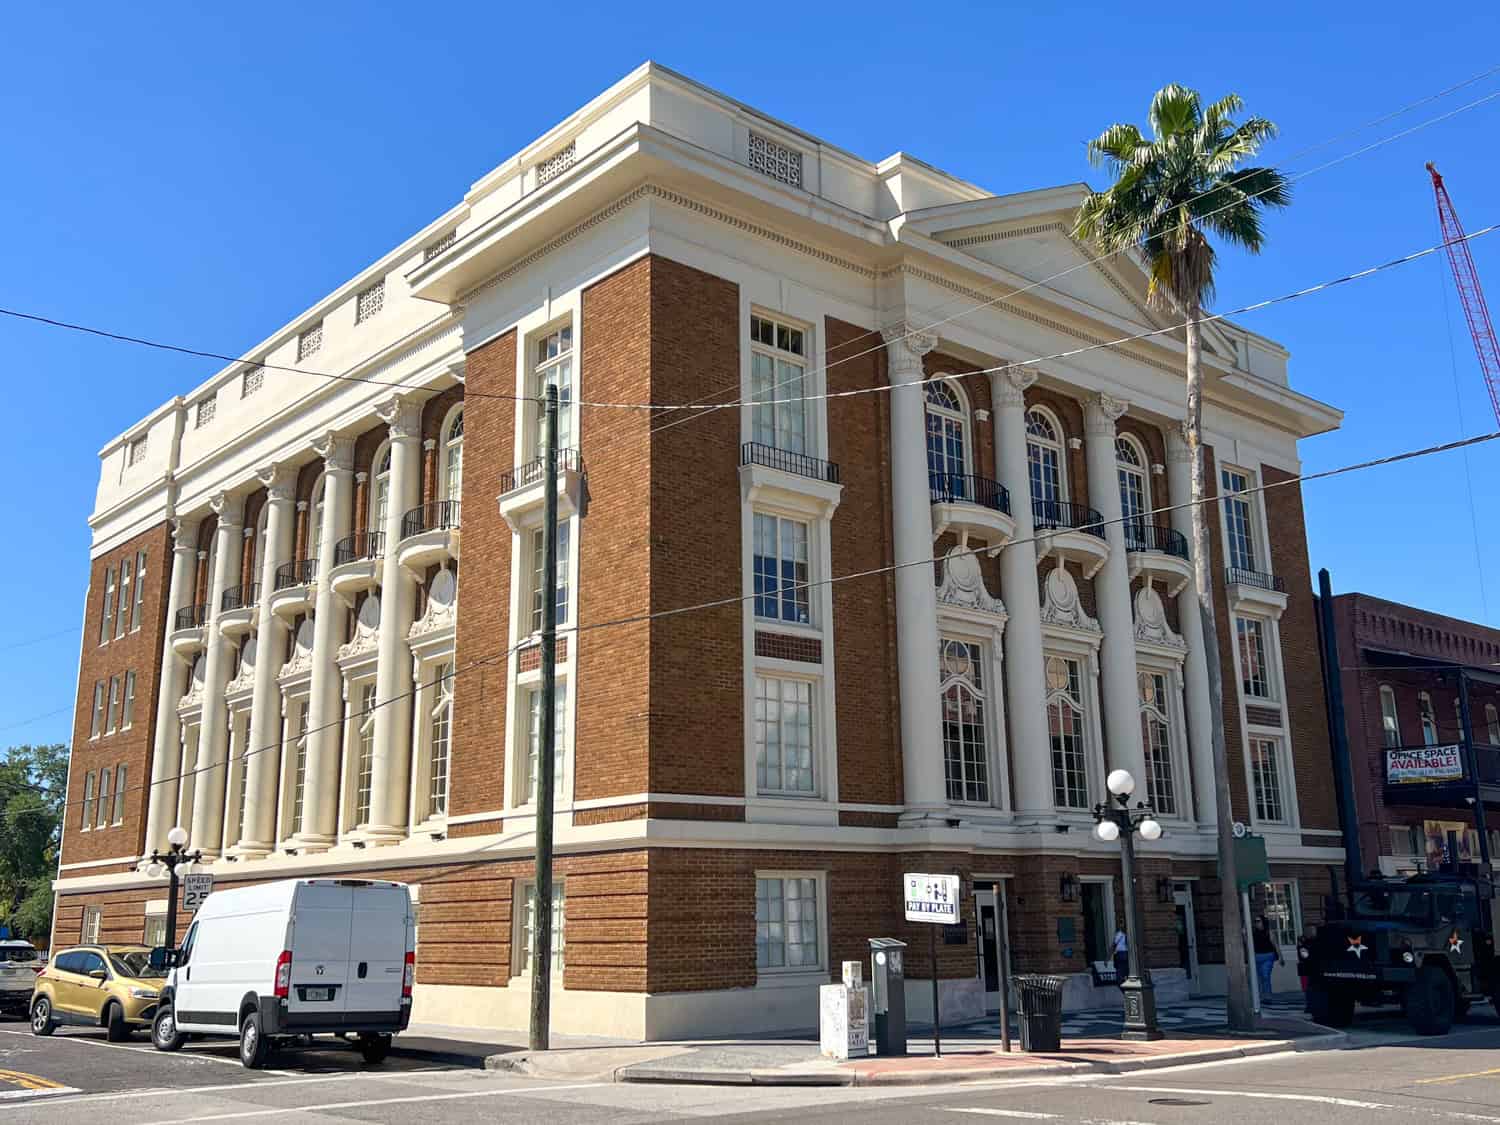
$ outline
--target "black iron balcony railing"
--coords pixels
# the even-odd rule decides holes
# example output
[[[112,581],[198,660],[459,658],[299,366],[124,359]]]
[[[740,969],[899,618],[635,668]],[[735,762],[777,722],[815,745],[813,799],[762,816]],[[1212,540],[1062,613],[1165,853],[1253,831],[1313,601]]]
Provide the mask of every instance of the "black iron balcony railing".
[[[544,475],[545,459],[539,456],[517,468],[502,473],[500,480],[500,491],[501,495],[523,488],[541,481]],[[559,471],[570,472],[581,472],[581,459],[577,448],[560,448],[557,453]]]
[[[1185,536],[1170,527],[1148,524],[1127,520],[1124,525],[1126,550],[1140,552],[1161,552],[1185,560],[1189,559],[1188,544]]]
[[[257,603],[259,595],[259,583],[250,583],[240,586],[226,589],[221,596],[221,611],[230,611],[244,609],[252,607]]]
[[[741,465],[755,464],[834,484],[840,483],[840,467],[835,463],[760,443],[750,442],[742,446]]]
[[[202,604],[180,608],[176,613],[174,620],[174,629],[178,630],[202,627],[207,621],[207,606]]]
[[[1283,579],[1279,576],[1239,567],[1229,567],[1226,571],[1226,583],[1251,585],[1273,592],[1284,593],[1286,588]]]
[[[460,502],[456,500],[444,500],[429,503],[407,511],[403,516],[401,527],[403,540],[424,532],[435,530],[457,528],[460,520]]]
[[[931,503],[968,503],[1008,514],[1011,510],[1008,490],[998,482],[980,476],[933,471],[929,469],[929,482]]]
[[[335,548],[334,565],[338,566],[359,560],[378,559],[384,555],[384,531],[371,532],[367,531],[348,536],[337,543]]]
[[[1032,506],[1036,530],[1078,530],[1101,538],[1105,537],[1101,514],[1089,506],[1060,501],[1033,499]]]
[[[275,589],[278,591],[311,584],[315,580],[319,561],[315,558],[308,558],[283,564],[277,568],[275,576]]]

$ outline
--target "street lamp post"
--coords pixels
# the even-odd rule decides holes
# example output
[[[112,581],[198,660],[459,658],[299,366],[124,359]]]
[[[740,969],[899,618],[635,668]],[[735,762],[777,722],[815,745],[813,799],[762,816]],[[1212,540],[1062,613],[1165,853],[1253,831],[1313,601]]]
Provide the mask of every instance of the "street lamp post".
[[[1095,805],[1096,837],[1105,842],[1120,840],[1127,944],[1128,974],[1121,986],[1124,1008],[1124,1027],[1120,1038],[1128,1040],[1157,1040],[1164,1034],[1157,1025],[1153,985],[1149,971],[1142,963],[1139,941],[1142,928],[1134,882],[1134,834],[1138,831],[1144,840],[1156,840],[1162,835],[1162,828],[1151,808],[1145,802],[1138,802],[1133,812],[1128,805],[1135,788],[1135,780],[1127,770],[1117,769],[1108,774],[1107,785],[1114,803],[1105,802]]]
[[[169,849],[164,853],[153,850],[146,873],[152,877],[160,877],[164,870],[169,879],[169,893],[167,905],[165,947],[169,950],[176,949],[176,919],[179,895],[179,882],[178,867],[184,868],[184,874],[190,873],[193,864],[202,862],[201,850],[187,852],[188,832],[180,826],[174,826],[167,834]]]

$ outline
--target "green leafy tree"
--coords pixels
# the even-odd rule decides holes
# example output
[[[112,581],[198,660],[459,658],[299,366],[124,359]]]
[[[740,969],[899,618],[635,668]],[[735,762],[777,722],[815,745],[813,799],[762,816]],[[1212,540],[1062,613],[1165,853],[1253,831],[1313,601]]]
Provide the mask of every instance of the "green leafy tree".
[[[0,759],[0,920],[19,936],[45,940],[49,935],[52,910],[51,881],[56,874],[68,764],[68,750],[64,744],[11,746]]]
[[[1277,132],[1270,120],[1252,116],[1236,122],[1244,103],[1233,93],[1205,106],[1197,92],[1172,83],[1155,93],[1148,112],[1149,138],[1135,124],[1113,124],[1086,146],[1092,164],[1108,169],[1116,180],[1106,191],[1091,193],[1077,212],[1074,234],[1108,252],[1136,253],[1149,273],[1148,300],[1153,307],[1184,320],[1186,341],[1186,439],[1192,459],[1191,507],[1196,591],[1205,642],[1213,722],[1212,741],[1220,867],[1226,885],[1221,896],[1229,988],[1229,1024],[1238,1030],[1254,1027],[1239,898],[1234,892],[1232,818],[1223,716],[1223,690],[1217,644],[1205,500],[1205,465],[1201,441],[1202,402],[1201,317],[1214,291],[1216,254],[1211,237],[1255,255],[1264,247],[1263,212],[1284,206],[1290,201],[1289,181],[1273,167],[1246,166]]]

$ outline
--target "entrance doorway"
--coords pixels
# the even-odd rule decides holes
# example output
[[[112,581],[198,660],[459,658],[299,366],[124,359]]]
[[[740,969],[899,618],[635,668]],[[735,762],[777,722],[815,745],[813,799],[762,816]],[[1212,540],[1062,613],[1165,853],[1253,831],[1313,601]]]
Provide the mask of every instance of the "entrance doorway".
[[[1108,878],[1085,877],[1080,884],[1080,890],[1083,919],[1085,956],[1088,962],[1112,968],[1115,926],[1112,880]]]
[[[993,890],[976,888],[974,894],[978,933],[977,949],[978,971],[984,983],[985,1005],[987,1010],[998,1010],[1000,984],[998,938],[1003,915],[998,906],[1005,905],[1006,889],[1002,881],[1000,895],[1001,902],[997,903]],[[1008,954],[1010,975],[1014,977],[1016,970],[1016,952],[1007,930],[1005,944]]]
[[[1173,899],[1175,906],[1175,924],[1177,936],[1179,964],[1187,974],[1190,992],[1196,995],[1200,990],[1196,923],[1191,882],[1178,882],[1173,885]]]

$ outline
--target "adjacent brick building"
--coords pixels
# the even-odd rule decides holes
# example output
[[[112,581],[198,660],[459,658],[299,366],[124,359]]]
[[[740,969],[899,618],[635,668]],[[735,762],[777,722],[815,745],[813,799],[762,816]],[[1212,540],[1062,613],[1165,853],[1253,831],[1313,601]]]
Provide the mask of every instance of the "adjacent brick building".
[[[818,985],[879,935],[910,939],[911,1009],[927,1006],[925,935],[901,920],[900,873],[919,869],[963,876],[966,943],[941,945],[937,972],[954,1015],[994,1003],[996,887],[1006,896],[1017,965],[1069,974],[1071,1004],[1115,995],[1092,982],[1119,913],[1118,851],[1090,833],[1107,769],[1128,767],[1167,828],[1141,855],[1147,954],[1164,995],[1223,987],[1206,662],[1222,660],[1235,813],[1267,836],[1275,879],[1263,901],[1285,938],[1316,912],[1339,850],[1300,496],[1295,485],[1259,491],[1298,472],[1297,441],[1338,425],[1340,413],[1289,388],[1283,349],[1230,323],[1204,327],[1218,649],[1204,643],[1189,580],[1187,495],[1181,338],[1169,332],[1059,360],[1013,365],[1162,325],[1145,304],[1145,277],[1124,259],[1096,261],[1067,235],[1082,185],[998,197],[902,154],[871,164],[649,63],[471,187],[461,202],[228,367],[108,443],[102,455],[82,699],[104,682],[104,730],[79,714],[55,938],[157,939],[164,893],[138,862],[180,821],[223,886],[300,874],[359,873],[407,880],[419,902],[417,1018],[507,1026],[525,1023],[539,664],[537,575],[542,495],[537,398],[550,382],[563,398],[558,792],[557,1029],[649,1037],[811,1026]],[[146,602],[120,638],[97,627],[123,562],[146,553]],[[137,691],[129,733],[109,719],[109,678],[132,671]],[[82,795],[110,770],[108,823]],[[1018,278],[1058,276],[1014,294]]]

